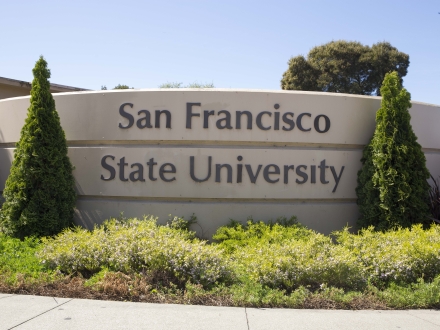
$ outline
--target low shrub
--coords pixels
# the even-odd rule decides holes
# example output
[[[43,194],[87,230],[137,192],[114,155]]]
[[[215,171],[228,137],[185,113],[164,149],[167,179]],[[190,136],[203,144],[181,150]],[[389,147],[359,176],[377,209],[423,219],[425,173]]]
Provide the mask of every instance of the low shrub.
[[[210,244],[195,237],[195,233],[188,230],[195,217],[188,221],[174,216],[166,226],[158,226],[154,217],[140,219],[112,219],[90,231],[78,228],[66,230],[54,238],[17,240],[0,233],[0,292],[28,292],[32,294],[62,294],[69,291],[74,296],[123,300],[237,306],[305,308],[440,308],[440,225],[425,230],[419,225],[387,232],[377,232],[370,228],[353,235],[346,229],[327,236],[315,232],[297,223],[295,218],[282,218],[270,223],[256,222],[251,219],[244,225],[232,220],[230,225],[220,228],[214,236],[216,242]]]
[[[213,240],[229,253],[233,253],[239,247],[268,244],[281,244],[288,241],[309,239],[314,233],[313,231],[298,223],[296,218],[294,216],[288,219],[282,216],[273,222],[265,223],[261,221],[256,222],[251,218],[247,219],[246,225],[234,220],[231,220],[229,225],[220,227],[213,236]]]
[[[393,283],[387,288],[382,291],[376,290],[376,295],[390,307],[393,308],[403,309],[414,308],[440,308],[440,276],[438,276],[431,282],[426,282],[422,279],[420,279],[415,283],[407,285],[398,285]]]
[[[34,281],[51,274],[45,274],[47,271],[36,256],[36,253],[40,247],[39,239],[31,238],[27,238],[22,241],[20,239],[12,238],[0,232],[0,275],[1,281],[11,284],[15,284],[18,280],[28,279]]]
[[[429,230],[423,230],[422,225],[414,225],[412,228],[400,229],[393,231],[381,232],[377,232],[370,228],[361,231],[358,235],[350,233],[346,230],[335,233],[336,238],[338,243],[349,251],[351,255],[358,262],[362,263],[369,274],[369,279],[373,284],[382,286],[393,282],[401,284],[407,284],[416,282],[419,278],[423,278],[428,281],[432,281],[436,276],[440,274],[440,227],[435,225],[431,226]]]
[[[315,289],[324,284],[341,288],[354,289],[361,289],[366,286],[368,277],[366,270],[362,263],[343,246],[333,244],[331,238],[311,231],[309,239],[287,241],[271,244],[253,244],[238,248],[232,256],[237,270],[244,276],[249,277],[253,280],[269,287],[285,289],[289,292],[301,286],[310,286]]]
[[[286,225],[250,221],[245,225],[233,221],[227,226],[219,228],[213,238],[231,255],[236,272],[242,277],[248,277],[253,281],[272,288],[284,289],[289,292],[301,286],[316,288],[325,286],[355,290],[365,289],[369,282],[383,289],[392,283],[405,285],[413,283],[422,278],[429,282],[440,274],[440,226],[433,226],[425,231],[419,224],[409,228],[385,232],[375,232],[372,227],[357,234],[350,233],[347,229],[335,233],[331,236],[321,235],[294,222]]]
[[[205,241],[195,238],[193,233],[185,230],[172,228],[168,226],[157,226],[155,217],[146,217],[142,220],[136,219],[120,220],[112,219],[97,227],[91,232],[80,228],[65,231],[53,239],[43,239],[44,247],[39,253],[39,257],[52,268],[57,268],[66,273],[73,273],[78,272],[88,275],[98,272],[103,268],[107,268],[113,271],[130,272],[155,271],[166,272],[180,283],[188,281],[207,286],[219,281],[227,281],[231,276],[231,270],[222,250],[216,246],[207,245]]]

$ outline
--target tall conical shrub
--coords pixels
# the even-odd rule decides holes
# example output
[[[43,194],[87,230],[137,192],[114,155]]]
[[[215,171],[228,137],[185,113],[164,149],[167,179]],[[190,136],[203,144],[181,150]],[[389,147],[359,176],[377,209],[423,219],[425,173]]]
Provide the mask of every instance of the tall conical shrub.
[[[65,137],[50,89],[50,71],[44,58],[40,57],[33,70],[34,78],[32,82],[31,97],[26,120],[21,132],[20,140],[17,144],[11,169],[4,192],[5,202],[2,208],[0,220],[0,228],[9,235],[21,238],[34,235],[39,236],[52,235],[58,233],[64,228],[72,224],[73,215],[76,196],[74,189],[73,167],[67,155],[67,146]]]
[[[365,148],[362,160],[363,167],[358,173],[358,186],[356,190],[361,215],[357,225],[362,228],[372,225],[378,230],[385,230],[399,227],[409,227],[415,223],[429,224],[427,199],[429,191],[429,185],[427,181],[429,177],[429,172],[426,167],[426,160],[420,145],[410,123],[410,115],[408,110],[411,106],[409,92],[401,86],[400,79],[397,72],[386,74],[381,90],[382,100],[381,106],[376,115],[376,129],[370,142]]]

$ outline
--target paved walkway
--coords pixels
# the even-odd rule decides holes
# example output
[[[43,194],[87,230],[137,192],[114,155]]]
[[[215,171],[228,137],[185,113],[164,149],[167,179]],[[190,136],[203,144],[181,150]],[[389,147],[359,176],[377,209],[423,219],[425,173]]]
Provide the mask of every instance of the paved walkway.
[[[216,329],[241,330],[274,329],[278,330],[287,329],[404,329],[440,329],[440,311],[426,310],[387,311],[302,310],[220,307],[156,304],[91,300],[0,294],[0,329],[134,329],[147,329],[151,330],[164,329]]]

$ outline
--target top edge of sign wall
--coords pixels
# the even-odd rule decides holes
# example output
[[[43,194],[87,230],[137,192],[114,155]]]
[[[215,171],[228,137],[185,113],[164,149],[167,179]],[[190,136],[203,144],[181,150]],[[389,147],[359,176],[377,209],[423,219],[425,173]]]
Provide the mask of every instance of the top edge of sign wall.
[[[288,91],[205,89],[150,89],[144,90],[93,91],[54,94],[57,109],[68,141],[128,141],[189,141],[193,144],[211,142],[236,142],[302,144],[333,145],[365,145],[371,137],[375,126],[375,114],[380,105],[380,97],[329,93]],[[0,101],[0,143],[17,142],[29,104],[29,97],[5,99]],[[413,127],[423,147],[428,148],[440,149],[440,134],[436,128],[431,126],[440,120],[440,107],[413,102],[411,113]]]
[[[335,93],[328,92],[306,91],[284,90],[249,89],[223,88],[142,88],[136,89],[103,90],[95,90],[71,92],[55,93],[52,95],[56,98],[61,96],[70,95],[70,96],[77,95],[110,94],[129,93],[133,94],[158,92],[165,93],[190,93],[201,92],[205,94],[214,93],[260,93],[272,94],[303,95],[329,96],[332,97],[374,99],[381,100],[381,96],[372,96],[355,94]],[[0,99],[0,103],[21,99],[29,99],[30,95],[28,96],[23,96],[4,99]],[[440,105],[432,104],[413,100],[412,103],[415,104],[425,105],[435,107],[440,109]]]

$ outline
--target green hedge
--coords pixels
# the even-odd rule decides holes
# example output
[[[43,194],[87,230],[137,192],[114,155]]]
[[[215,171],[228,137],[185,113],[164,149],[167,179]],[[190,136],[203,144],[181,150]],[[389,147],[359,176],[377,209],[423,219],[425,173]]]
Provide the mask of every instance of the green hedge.
[[[66,230],[55,238],[43,239],[43,247],[37,256],[49,267],[67,273],[93,274],[105,269],[126,272],[159,271],[164,272],[181,283],[189,281],[207,286],[221,282],[236,281],[249,281],[273,288],[291,291],[303,286],[314,288],[325,286],[340,288],[347,290],[362,290],[371,284],[379,288],[388,286],[392,283],[403,285],[414,283],[421,278],[429,282],[440,274],[440,227],[436,225],[425,231],[419,226],[387,232],[375,232],[371,228],[354,235],[347,230],[339,231],[330,236],[321,235],[298,224],[285,225],[278,223],[268,224],[250,221],[245,226],[235,223],[219,229],[214,237],[218,241],[211,244],[195,238],[192,232],[167,226],[158,226],[153,216],[143,220],[133,219],[123,221],[112,219],[90,232],[84,229]]]
[[[108,221],[91,232],[85,229],[66,230],[55,238],[43,239],[44,246],[39,255],[43,262],[66,273],[80,272],[85,273],[95,273],[105,268],[115,271],[131,272],[152,271],[162,271],[181,282],[190,281],[204,285],[210,285],[216,282],[228,280],[232,275],[229,263],[222,250],[213,245],[207,245],[205,241],[194,238],[192,233],[184,230],[175,229],[170,226],[157,226],[155,217],[150,217],[143,220],[131,219],[122,221],[114,219]]]

